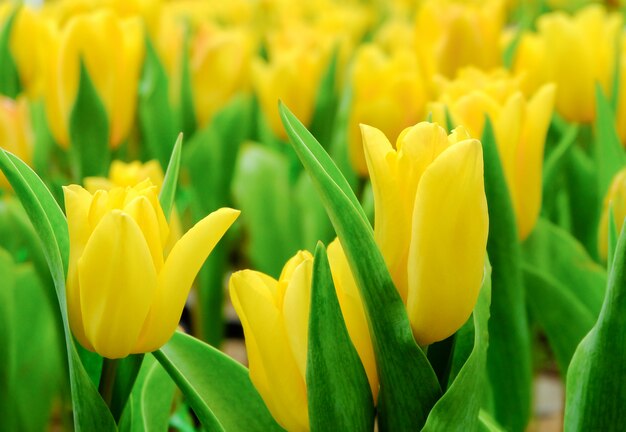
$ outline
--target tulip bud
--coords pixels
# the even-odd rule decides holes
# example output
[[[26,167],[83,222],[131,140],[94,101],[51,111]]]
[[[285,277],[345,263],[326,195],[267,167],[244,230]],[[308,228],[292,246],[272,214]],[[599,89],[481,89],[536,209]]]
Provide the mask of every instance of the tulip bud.
[[[602,212],[600,220],[598,240],[598,245],[599,255],[602,260],[606,262],[608,255],[608,235],[609,205],[612,205],[613,217],[617,230],[619,231],[626,216],[626,169],[623,169],[615,175],[613,179],[610,187],[604,200]]]
[[[31,127],[29,109],[26,98],[22,97],[15,101],[7,97],[0,96],[0,146],[4,149],[14,154],[27,163],[30,164],[32,157],[34,138],[34,133]],[[10,186],[4,174],[0,173],[0,187],[9,189]]]
[[[164,255],[164,245],[169,233],[169,228],[157,197],[156,188],[147,180],[133,187],[116,187],[109,191],[99,190],[94,195],[77,185],[64,187],[65,205],[69,230],[70,254],[67,282],[67,304],[71,330],[80,343],[86,348],[108,358],[122,358],[130,354],[154,351],[167,342],[177,327],[189,290],[198,271],[215,245],[238,216],[239,211],[223,208],[212,213],[199,222],[176,243],[168,255]]]
[[[519,237],[522,241],[530,234],[537,220],[541,206],[543,157],[545,141],[553,110],[555,98],[555,87],[552,83],[541,87],[528,100],[520,90],[520,81],[507,75],[505,71],[495,71],[489,74],[473,68],[461,70],[454,81],[440,81],[441,91],[438,102],[430,105],[435,121],[445,122],[446,107],[454,124],[464,126],[473,137],[482,137],[486,114],[491,118],[496,138],[498,149],[516,217]]]
[[[287,262],[278,280],[256,271],[246,270],[234,273],[230,280],[230,291],[232,303],[243,325],[249,362],[250,378],[276,421],[288,431],[305,431],[309,429],[306,383],[306,371],[308,340],[308,328],[313,257],[309,252],[300,251]]]

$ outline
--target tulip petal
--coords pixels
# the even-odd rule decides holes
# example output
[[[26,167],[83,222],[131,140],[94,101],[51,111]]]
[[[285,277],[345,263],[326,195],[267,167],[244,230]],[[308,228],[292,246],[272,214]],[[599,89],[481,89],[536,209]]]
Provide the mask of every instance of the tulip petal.
[[[177,327],[184,305],[193,282],[202,265],[217,243],[240,214],[238,210],[227,208],[222,208],[205,217],[192,228],[175,244],[166,260],[158,278],[158,286],[154,302],[145,324],[138,342],[133,352],[145,352],[154,351],[167,342]]]
[[[107,358],[119,358],[127,356],[131,351],[137,340],[150,307],[157,284],[157,277],[149,250],[139,226],[130,216],[119,210],[114,210],[104,216],[93,232],[78,263],[78,276],[80,287],[80,298],[86,337],[92,344],[96,352]]]
[[[261,394],[274,418],[286,429],[292,431],[308,431],[308,414],[305,379],[297,365],[290,346],[283,317],[269,291],[256,272],[244,271],[233,274],[230,283],[230,289],[233,305],[242,321],[248,349],[252,353],[249,357],[251,379]],[[249,346],[249,340],[254,342]],[[268,392],[262,392],[266,387]]]
[[[358,353],[368,378],[372,392],[373,400],[377,400],[379,386],[373,347],[363,304],[357,286],[342,248],[338,239],[336,239],[328,245],[327,251],[333,282],[335,286],[340,306],[349,335]]]
[[[141,230],[148,246],[151,254],[156,271],[159,273],[163,265],[163,245],[161,242],[160,228],[155,209],[145,196],[139,196],[124,207],[124,212],[128,214],[134,219]]]
[[[413,228],[408,265],[409,289],[407,303],[407,309],[415,337],[421,346],[444,339],[454,333],[469,317],[477,298],[481,284],[488,231],[488,215],[483,180],[483,161],[481,143],[472,139],[451,146],[438,157],[424,173],[418,187],[413,216]]]

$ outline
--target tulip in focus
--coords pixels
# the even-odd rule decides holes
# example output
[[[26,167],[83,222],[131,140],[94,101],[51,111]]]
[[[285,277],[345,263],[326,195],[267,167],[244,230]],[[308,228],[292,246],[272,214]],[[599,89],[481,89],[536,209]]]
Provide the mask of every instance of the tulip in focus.
[[[174,246],[169,254],[164,255],[164,246],[169,233],[169,228],[158,200],[156,188],[148,179],[133,187],[115,187],[108,191],[100,190],[93,194],[75,184],[64,188],[65,205],[69,230],[70,254],[67,282],[67,303],[71,330],[79,342],[86,348],[108,358],[122,358],[132,354],[154,351],[167,342],[177,327],[189,291],[198,271],[213,248],[240,213],[236,209],[222,208],[205,217],[186,233]]]
[[[600,258],[605,262],[608,257],[608,231],[609,205],[612,205],[614,219],[617,231],[619,232],[626,217],[626,167],[616,174],[613,179],[610,187],[604,200],[599,228],[598,243],[598,249]]]
[[[484,189],[482,148],[479,141],[471,138],[461,126],[448,135],[438,124],[423,122],[404,130],[399,136],[394,148],[382,132],[375,128],[363,125],[362,130],[366,157],[374,191],[375,209],[375,222],[374,235],[400,296],[405,304],[416,341],[423,346],[445,339],[458,330],[468,319],[475,305],[482,282],[488,230],[488,214]],[[353,278],[347,276],[349,268],[340,245],[336,241],[330,245],[328,254],[334,280],[348,331],[369,375],[368,358],[374,357],[372,348],[367,346],[370,339],[364,319],[365,313]]]
[[[234,273],[230,280],[230,292],[232,303],[243,325],[249,362],[250,378],[276,421],[288,431],[309,431],[306,379],[306,373],[310,300],[313,258],[309,252],[300,251],[286,263],[278,280],[256,271],[245,270]]]
[[[610,90],[615,60],[615,53],[622,22],[620,14],[607,12],[602,5],[590,5],[573,16],[560,12],[545,14],[538,19],[536,34],[527,34],[523,36],[517,49],[513,66],[516,73],[526,74],[528,81],[526,93],[530,94],[546,83],[553,82],[557,85],[556,111],[567,120],[572,122],[591,123],[595,118],[595,83],[599,82],[606,93]]]
[[[109,141],[112,148],[119,146],[128,136],[135,117],[139,77],[143,59],[144,37],[140,18],[136,17],[122,19],[109,10],[104,9],[95,12],[73,16],[61,29],[54,21],[47,21],[44,42],[46,48],[42,48],[43,61],[44,97],[48,122],[55,140],[66,149],[69,144],[69,125],[70,115],[78,92],[80,73],[80,61],[82,60],[101,100],[107,113],[109,128]]]
[[[26,97],[21,97],[16,101],[7,97],[0,96],[0,147],[14,154],[28,164],[31,164],[33,149],[34,137],[34,133],[31,126],[29,109]],[[0,188],[8,189],[10,186],[5,176],[0,171]]]
[[[542,170],[545,141],[555,102],[555,86],[551,84],[542,85],[528,100],[521,91],[519,80],[513,79],[503,71],[495,71],[489,74],[473,68],[461,70],[455,81],[442,81],[439,102],[431,104],[434,120],[444,123],[446,107],[454,124],[464,126],[473,137],[482,137],[486,114],[491,119],[495,134],[499,153],[517,221],[519,239],[525,240],[534,227],[540,212],[542,191]]]

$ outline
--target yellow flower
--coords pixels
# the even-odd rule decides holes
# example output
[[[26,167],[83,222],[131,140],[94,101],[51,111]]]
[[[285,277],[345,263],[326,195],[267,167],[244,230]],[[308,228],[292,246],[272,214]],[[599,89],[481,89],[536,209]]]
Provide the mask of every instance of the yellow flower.
[[[107,113],[109,125],[109,142],[113,148],[117,147],[127,138],[134,120],[141,64],[143,60],[144,40],[141,20],[137,17],[121,19],[107,9],[91,13],[77,15],[71,18],[64,27],[60,28],[52,21],[46,22],[45,41],[45,49],[43,49],[44,98],[49,125],[55,138],[60,145],[67,147],[69,143],[69,118],[77,95],[80,73],[79,63],[82,59]]]
[[[617,231],[619,232],[626,217],[626,168],[615,175],[603,203],[603,208],[601,216],[599,228],[598,245],[599,254],[602,260],[606,262],[608,255],[608,229],[609,203],[613,208],[613,215]]]
[[[546,136],[552,115],[555,98],[555,86],[551,84],[542,85],[528,101],[521,91],[519,80],[513,79],[503,71],[495,71],[489,74],[475,69],[469,68],[461,71],[456,80],[449,82],[441,81],[442,91],[438,103],[431,104],[434,120],[445,123],[445,107],[447,107],[454,124],[464,126],[473,137],[481,137],[486,114],[492,120],[498,148],[517,221],[519,238],[523,240],[528,236],[534,227],[541,207],[543,155]]]
[[[179,240],[168,255],[164,257],[164,245],[169,229],[157,197],[156,187],[147,180],[131,188],[116,187],[108,191],[100,190],[92,194],[76,184],[64,188],[65,204],[70,238],[70,256],[67,280],[67,304],[71,329],[80,343],[86,348],[108,358],[122,358],[130,354],[154,351],[167,342],[177,327],[187,296],[197,272],[215,245],[238,216],[239,212],[225,207],[212,213],[199,222]]]
[[[537,90],[543,83],[552,82],[557,83],[556,109],[566,120],[576,122],[592,122],[595,117],[595,82],[600,83],[605,91],[610,89],[615,59],[616,42],[622,25],[622,17],[617,13],[608,13],[601,5],[590,5],[571,17],[562,12],[555,12],[541,16],[537,23],[538,33],[524,35],[516,52],[514,67],[515,73],[525,73],[528,78],[527,94]]]
[[[308,340],[308,328],[313,257],[307,251],[300,251],[286,263],[278,281],[262,273],[250,270],[239,271],[233,274],[230,280],[230,294],[233,305],[243,325],[249,362],[250,377],[276,421],[288,431],[305,431],[309,430],[306,384],[306,367]]]
[[[7,97],[0,96],[0,147],[14,154],[28,164],[31,163],[34,139],[34,133],[31,126],[29,109],[26,97],[20,97],[15,101]],[[4,174],[0,173],[0,187],[5,188],[11,188]]]
[[[445,339],[459,329],[469,317],[475,305],[483,277],[483,268],[488,230],[488,214],[484,189],[482,148],[479,141],[471,138],[463,128],[458,128],[449,135],[437,124],[423,122],[404,130],[398,138],[395,150],[381,131],[369,126],[362,126],[364,147],[374,192],[375,208],[375,238],[406,308],[416,341],[422,346]],[[368,343],[363,308],[354,280],[346,275],[349,270],[340,245],[335,243],[328,246],[331,268],[348,330],[372,381],[373,352]]]
[[[503,1],[497,0],[462,2],[434,0],[426,0],[419,6],[416,17],[416,44],[421,63],[425,68],[429,77],[439,73],[452,78],[459,68],[472,65],[480,68],[487,69],[499,66],[501,62],[500,38],[505,20],[505,5]]]
[[[400,48],[387,55],[375,45],[364,45],[358,51],[352,69],[352,100],[349,121],[349,145],[351,160],[356,171],[363,176],[367,171],[359,124],[369,124],[381,129],[387,135],[396,136],[405,128],[423,119],[426,91],[415,56],[410,50]]]

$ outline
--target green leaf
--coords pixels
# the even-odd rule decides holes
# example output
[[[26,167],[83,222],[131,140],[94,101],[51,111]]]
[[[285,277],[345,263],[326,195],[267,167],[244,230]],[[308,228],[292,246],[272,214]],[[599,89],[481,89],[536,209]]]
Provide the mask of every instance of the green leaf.
[[[608,232],[608,240],[607,263],[607,268],[609,269],[612,267],[616,248],[618,239],[617,230],[614,214],[613,207],[613,201],[609,202],[608,215],[608,225],[609,223]]]
[[[179,128],[186,136],[191,137],[194,133],[197,127],[193,97],[193,90],[190,65],[190,43],[191,31],[189,23],[186,23],[185,27],[180,68],[181,79],[180,84],[179,119]]]
[[[106,176],[110,160],[109,143],[109,122],[106,110],[82,60],[80,64],[80,77],[77,95],[71,110],[69,123],[70,151],[74,161],[75,178],[79,180],[89,176]]]
[[[146,355],[129,400],[120,423],[120,432],[152,432],[168,430],[169,417],[175,394],[176,386],[167,373],[151,354]]]
[[[42,243],[47,262],[54,281],[65,332],[65,341],[67,350],[72,399],[74,411],[74,426],[76,430],[100,430],[104,431],[115,430],[116,426],[108,408],[100,396],[80,360],[69,327],[65,294],[65,276],[68,252],[67,223],[63,214],[45,186],[33,171],[18,158],[5,151],[0,151],[0,166],[23,205]]]
[[[181,161],[183,133],[180,133],[174,145],[167,169],[165,173],[164,179],[159,196],[159,200],[165,216],[169,222],[171,213],[174,206],[174,202],[179,175]]]
[[[306,381],[310,428],[314,431],[323,431],[338,430],[371,432],[374,428],[375,413],[371,390],[365,370],[349,336],[342,314],[331,275],[330,268],[325,248],[322,243],[318,243],[315,252],[312,277],[306,372]]]
[[[489,218],[489,233],[487,249],[492,266],[492,291],[491,318],[489,322],[490,341],[489,346],[487,369],[494,396],[495,419],[507,429],[514,431],[524,431],[530,415],[531,387],[531,375],[530,338],[525,305],[525,297],[521,269],[521,256],[515,217],[490,119],[487,116],[482,138],[485,176],[485,190],[488,204]]]
[[[478,418],[480,423],[480,427],[479,430],[487,432],[504,432],[504,430],[490,414],[484,410],[480,410]]]
[[[334,122],[338,107],[337,82],[336,81],[339,50],[336,46],[327,68],[321,80],[315,104],[315,108],[310,128],[312,133],[320,143],[327,148],[330,146],[332,136],[334,128]]]
[[[298,156],[311,177],[341,242],[364,303],[369,328],[372,336],[380,383],[380,391],[378,401],[378,425],[381,431],[396,430],[415,430],[422,427],[430,410],[440,396],[441,390],[435,374],[426,357],[414,340],[404,305],[394,285],[383,258],[375,242],[372,229],[362,209],[347,182],[323,148],[290,111],[281,103],[280,112],[283,124]]]
[[[190,336],[177,332],[167,344],[153,354],[165,369],[184,394],[192,408],[206,429],[212,431],[256,431],[265,432],[282,430],[275,422],[252,383],[246,368],[216,349]]]
[[[318,241],[328,242],[332,241],[335,235],[332,225],[327,215],[322,202],[317,194],[309,176],[305,173],[301,173],[292,191],[298,210],[298,224],[300,228],[300,240],[298,248],[301,249],[312,250]]]
[[[138,92],[138,112],[142,141],[152,156],[159,160],[163,169],[167,167],[173,148],[176,136],[176,128],[174,122],[174,116],[170,105],[168,91],[168,79],[164,68],[160,61],[150,38],[146,37],[145,46],[146,52]]]
[[[567,128],[554,149],[548,156],[544,164],[542,180],[542,188],[544,197],[544,201],[546,196],[553,197],[553,194],[548,193],[550,189],[555,183],[558,175],[561,171],[565,162],[568,151],[576,141],[579,131],[579,126],[575,124],[570,124]]]
[[[626,406],[626,388],[622,379],[626,374],[626,307],[626,231],[623,225],[608,282],[607,291],[599,318],[592,329],[582,341],[573,356],[567,376],[564,428],[569,431],[605,431],[620,430],[623,426],[624,407]]]
[[[603,268],[593,260],[579,242],[566,231],[554,225],[543,218],[539,218],[534,230],[524,243],[523,248],[523,259],[529,266],[553,279],[574,296],[591,314],[594,318],[598,316],[603,300],[607,277]],[[550,307],[548,303],[543,307]]]
[[[117,363],[110,407],[112,414],[118,423],[122,415],[125,407],[128,401],[141,368],[144,357],[144,354],[132,354],[124,358],[116,360]]]
[[[568,367],[575,350],[579,343],[592,327],[597,316],[592,313],[589,308],[560,283],[547,274],[543,274],[532,267],[525,265],[524,274],[528,305],[533,316],[545,332],[551,348],[555,355],[562,377],[566,376]]]
[[[486,267],[484,281],[472,316],[466,325],[471,331],[465,332],[461,330],[457,333],[456,345],[462,345],[461,337],[468,339],[471,351],[460,366],[453,366],[453,371],[457,370],[449,383],[447,390],[435,405],[429,415],[423,431],[448,431],[457,429],[468,430],[474,430],[478,427],[479,413],[483,398],[481,396],[487,379],[485,369],[487,358],[487,350],[489,342],[488,326],[491,297],[491,269],[487,262]]]
[[[14,99],[18,96],[21,91],[21,86],[17,66],[10,50],[10,41],[13,27],[20,8],[15,6],[4,23],[0,32],[0,93]]]
[[[596,133],[594,146],[595,150],[595,159],[598,176],[598,193],[599,197],[605,197],[613,178],[626,164],[626,155],[616,130],[615,123],[615,118],[608,101],[604,95],[600,85],[596,82],[596,103],[597,109],[595,125],[595,131]]]

